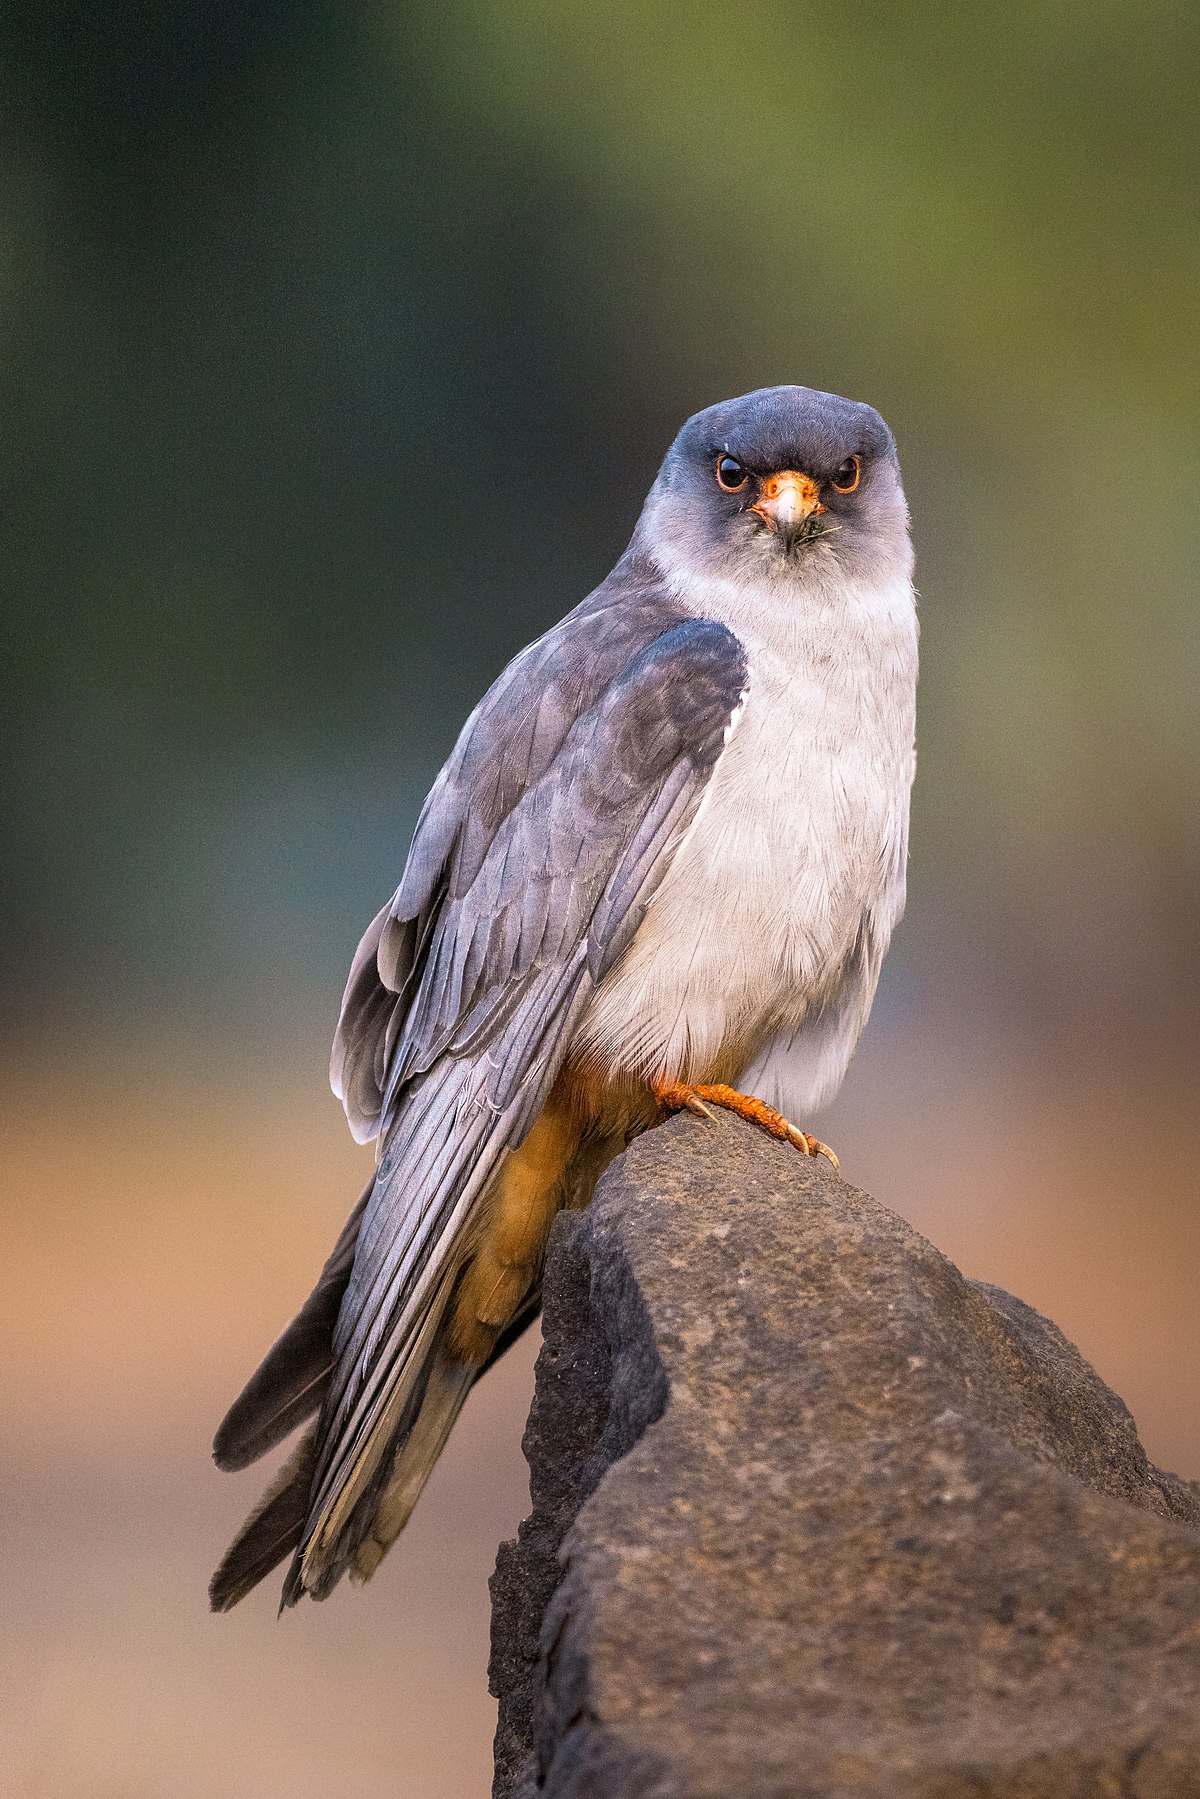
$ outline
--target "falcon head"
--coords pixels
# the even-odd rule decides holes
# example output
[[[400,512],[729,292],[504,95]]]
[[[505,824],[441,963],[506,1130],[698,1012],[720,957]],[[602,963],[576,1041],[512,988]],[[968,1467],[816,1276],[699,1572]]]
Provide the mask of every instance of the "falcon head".
[[[638,534],[645,549],[678,568],[741,580],[824,582],[836,574],[866,579],[906,575],[911,565],[907,513],[894,441],[886,423],[871,406],[801,386],[778,386],[715,405],[691,417],[674,440],[648,498]]]

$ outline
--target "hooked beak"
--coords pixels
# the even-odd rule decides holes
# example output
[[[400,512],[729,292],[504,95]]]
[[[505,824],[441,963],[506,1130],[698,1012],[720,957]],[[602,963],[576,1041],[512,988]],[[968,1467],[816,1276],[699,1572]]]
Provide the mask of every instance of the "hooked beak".
[[[748,509],[760,517],[780,539],[786,552],[802,534],[809,519],[827,510],[819,501],[817,484],[808,475],[785,469],[761,479],[759,501]]]

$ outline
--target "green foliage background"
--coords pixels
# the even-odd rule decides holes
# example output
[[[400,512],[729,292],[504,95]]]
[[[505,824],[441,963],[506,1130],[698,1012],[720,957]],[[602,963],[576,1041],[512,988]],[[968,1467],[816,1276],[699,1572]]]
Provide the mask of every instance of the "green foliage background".
[[[1200,14],[1186,5],[884,3],[845,9],[479,3],[113,6],[86,13],[59,3],[7,11],[0,44],[8,143],[0,214],[5,600],[2,815],[10,845],[4,925],[10,1029],[67,1017],[88,1028],[154,1017],[251,1031],[312,998],[330,1011],[357,931],[396,877],[415,810],[462,717],[507,656],[581,597],[621,550],[662,451],[683,417],[716,397],[792,379],[872,400],[897,431],[913,508],[925,626],[912,911],[883,1004],[981,1007],[1053,1034],[1185,1033],[1197,986],[1200,635],[1196,608],[1198,145],[1194,111]]]

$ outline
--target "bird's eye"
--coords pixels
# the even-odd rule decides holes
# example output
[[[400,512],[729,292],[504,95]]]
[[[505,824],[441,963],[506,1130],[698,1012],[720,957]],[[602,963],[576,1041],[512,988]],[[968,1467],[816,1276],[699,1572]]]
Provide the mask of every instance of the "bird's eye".
[[[842,493],[851,493],[858,487],[861,471],[860,456],[852,455],[841,464],[832,477],[832,484],[835,490]]]
[[[730,455],[722,455],[716,462],[716,476],[718,483],[723,490],[731,493],[740,491],[746,487],[749,479],[748,471]]]

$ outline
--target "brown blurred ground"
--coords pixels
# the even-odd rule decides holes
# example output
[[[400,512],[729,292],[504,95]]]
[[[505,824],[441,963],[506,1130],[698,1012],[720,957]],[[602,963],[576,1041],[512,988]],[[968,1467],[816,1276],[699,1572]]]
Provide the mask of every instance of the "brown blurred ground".
[[[521,1516],[527,1494],[519,1445],[534,1343],[523,1344],[474,1397],[407,1536],[372,1585],[275,1619],[275,1581],[225,1619],[206,1614],[204,1586],[213,1562],[260,1486],[258,1473],[223,1478],[209,1464],[207,1442],[225,1402],[304,1292],[360,1182],[364,1163],[321,1084],[276,1067],[239,1076],[157,1051],[153,1063],[129,1051],[61,1070],[53,1089],[11,1065],[5,1072],[0,1328],[7,1575],[0,1619],[0,1676],[6,1701],[0,1789],[24,1799],[315,1799],[353,1793],[371,1799],[483,1799],[494,1710],[485,1692],[487,1581],[497,1541]],[[1173,1067],[1049,1078],[963,1027],[957,1039],[870,1034],[826,1129],[852,1177],[909,1217],[968,1271],[1005,1284],[1052,1315],[1132,1406],[1152,1457],[1186,1474],[1200,1475],[1200,1319],[1193,1299],[1200,1265],[1189,1120],[1200,1114],[1195,1076]]]
[[[72,1072],[52,1095],[9,1075],[5,1125],[0,1357],[4,1365],[5,1514],[9,1561],[0,1633],[4,1713],[0,1791],[33,1799],[312,1798],[350,1794],[448,1799],[487,1791],[492,1707],[486,1693],[486,1582],[499,1536],[521,1516],[526,1493],[519,1438],[532,1350],[520,1349],[469,1410],[388,1579],[276,1621],[277,1581],[228,1618],[208,1615],[204,1588],[212,1565],[261,1485],[260,1470],[235,1480],[218,1474],[207,1457],[212,1428],[231,1395],[304,1292],[362,1179],[363,1155],[349,1140],[334,1102],[256,1081],[252,1099],[205,1082],[203,1069],[180,1069],[140,1091],[132,1064],[116,1082]]]

